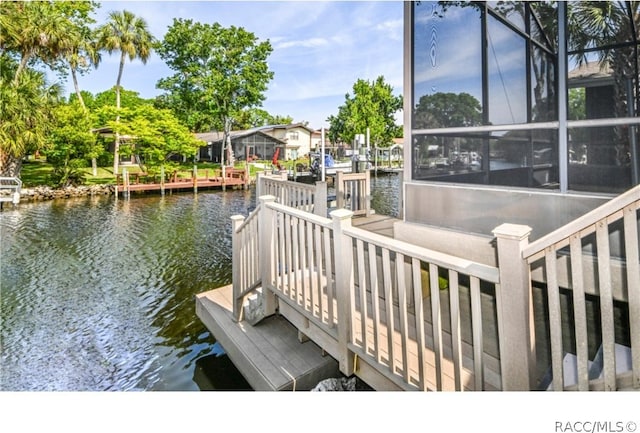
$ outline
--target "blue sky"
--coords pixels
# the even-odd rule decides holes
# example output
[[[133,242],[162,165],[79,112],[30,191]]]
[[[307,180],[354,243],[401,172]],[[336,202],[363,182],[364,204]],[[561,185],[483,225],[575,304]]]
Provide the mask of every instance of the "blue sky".
[[[263,1],[128,1],[124,2],[101,1],[101,7],[95,16],[98,23],[104,22],[109,11],[126,9],[147,20],[151,33],[161,40],[174,18],[189,18],[202,23],[220,23],[223,27],[239,26],[255,34],[260,41],[269,39],[274,49],[268,61],[274,77],[269,86],[263,106],[272,115],[291,115],[295,122],[308,121],[311,128],[327,127],[326,117],[337,112],[358,78],[372,80],[381,75],[393,86],[395,94],[402,94],[402,43],[403,5],[401,1],[346,1],[342,2],[292,1],[271,2]],[[124,89],[138,91],[143,98],[152,98],[161,92],[154,86],[160,78],[170,76],[172,72],[157,55],[153,54],[145,66],[138,60],[126,63],[122,80]],[[81,89],[95,93],[110,89],[116,82],[119,56],[104,53],[99,68],[78,79]],[[72,92],[73,88],[70,81],[66,85],[66,93]]]

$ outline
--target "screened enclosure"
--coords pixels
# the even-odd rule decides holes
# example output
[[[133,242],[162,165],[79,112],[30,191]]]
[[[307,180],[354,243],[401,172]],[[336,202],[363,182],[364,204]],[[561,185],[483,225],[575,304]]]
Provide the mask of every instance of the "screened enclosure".
[[[639,95],[639,48],[640,2],[411,2],[411,87],[406,91],[411,93],[411,180],[544,189],[559,192],[576,191],[602,193],[619,193],[638,183]]]

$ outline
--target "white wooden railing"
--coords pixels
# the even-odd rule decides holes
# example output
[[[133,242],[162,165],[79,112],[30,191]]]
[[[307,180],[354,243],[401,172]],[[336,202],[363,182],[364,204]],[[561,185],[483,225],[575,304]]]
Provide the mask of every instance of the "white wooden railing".
[[[574,389],[583,391],[640,388],[640,269],[638,228],[639,224],[638,210],[640,206],[640,185],[632,189],[563,227],[526,246],[521,254],[530,266],[530,272],[542,272],[546,283],[548,303],[552,373],[552,386],[553,390]],[[599,315],[602,364],[590,365],[587,328],[593,329],[593,323],[589,323],[587,312],[587,296],[595,296],[599,305]],[[568,322],[576,339],[575,350],[575,364],[576,379],[574,384],[567,383],[563,363],[568,350],[563,344],[563,325]],[[628,308],[627,321],[629,336],[630,347],[617,345],[614,318],[614,304],[620,305],[622,309]],[[573,303],[572,319],[563,316],[560,301],[562,293],[569,293]],[[630,359],[631,369],[624,368]]]
[[[276,203],[274,196],[261,196],[258,211],[259,247],[251,246],[260,262],[257,266],[250,260],[239,258],[240,267],[235,267],[236,259],[240,254],[234,247],[234,278],[245,282],[240,287],[249,287],[256,278],[254,271],[246,270],[254,278],[235,276],[245,266],[260,269],[263,294],[275,297],[265,302],[265,315],[275,312],[276,298],[281,314],[288,309],[303,317],[306,329],[317,328],[322,336],[316,342],[339,361],[342,373],[349,375],[366,366],[375,370],[402,389],[447,390],[517,389],[518,385],[503,368],[498,355],[487,353],[483,327],[495,317],[496,311],[512,309],[508,294],[501,293],[501,275],[497,268],[454,257],[381,236],[350,226],[353,212],[343,209],[334,210],[329,219]],[[488,297],[482,292],[487,289],[502,294],[496,297],[507,305],[486,306]],[[515,347],[506,334],[499,336],[499,347]],[[504,238],[505,246],[514,241]]]
[[[345,173],[341,171],[336,172],[335,184],[337,208],[350,210],[355,215],[360,215],[369,216],[371,212],[371,203],[370,171],[366,170],[362,173]]]
[[[233,296],[233,318],[238,321],[242,320],[242,308],[245,298],[261,285],[260,258],[260,252],[258,222],[258,217],[260,210],[259,204],[250,215],[246,218],[240,215],[231,216],[232,222],[232,274]]]
[[[22,183],[21,179],[14,177],[0,177],[0,206],[5,202],[10,202],[16,205],[20,202],[20,197],[21,193]],[[4,194],[6,190],[9,194]]]
[[[297,182],[287,181],[287,172],[276,175],[259,174],[257,184],[256,196],[270,195],[276,197],[276,202],[291,207],[322,216],[327,216],[327,187],[326,182],[316,182],[314,185]]]
[[[258,208],[245,220],[234,216],[234,290],[238,312],[241,298],[261,284],[265,317],[279,311],[339,362],[341,371],[347,375],[373,370],[400,389],[443,390],[538,390],[536,347],[543,339],[536,339],[533,309],[532,274],[541,273],[545,276],[549,313],[552,389],[607,390],[640,388],[640,262],[638,250],[638,216],[640,187],[635,188],[566,226],[530,244],[530,227],[504,223],[495,229],[498,268],[447,255],[365,231],[351,226],[352,212],[342,208],[331,212],[330,219],[275,202],[275,196],[261,196]],[[599,298],[602,348],[602,377],[590,377],[587,341],[586,295]],[[616,351],[613,304],[628,306],[631,369],[616,374]],[[570,321],[576,341],[577,385],[565,383],[563,368],[563,326]],[[572,292],[574,319],[563,318],[559,299],[563,291]],[[572,279],[565,284],[558,276],[564,265]],[[590,273],[596,274],[597,287],[588,287]],[[596,255],[589,254],[588,247],[594,237]],[[621,268],[624,275],[611,279]]]

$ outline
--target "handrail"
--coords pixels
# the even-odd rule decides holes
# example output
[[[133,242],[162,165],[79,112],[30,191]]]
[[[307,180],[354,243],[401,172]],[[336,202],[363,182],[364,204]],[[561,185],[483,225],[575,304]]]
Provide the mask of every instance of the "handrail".
[[[614,216],[614,220],[619,218],[615,215],[620,213],[622,209],[635,203],[637,209],[640,205],[640,185],[639,185],[612,199],[601,206],[531,243],[527,247],[523,249],[523,258],[529,261],[530,263],[540,258],[546,248],[564,241],[568,245],[570,236],[576,233],[580,233],[602,220]]]
[[[616,358],[623,355],[617,354],[616,337],[615,301],[626,302],[630,320],[623,325],[629,327],[629,337],[628,346],[631,364],[630,387],[640,389],[640,324],[634,320],[640,310],[640,264],[638,242],[638,223],[637,212],[640,207],[640,184],[579,218],[522,248],[522,258],[528,265],[530,275],[535,262],[543,261],[546,295],[548,300],[549,334],[548,344],[551,356],[551,371],[552,383],[548,386],[555,390],[572,389],[576,385],[578,390],[587,391],[594,387],[594,375],[601,374],[604,379],[600,385],[606,390],[615,390],[626,385],[621,379],[626,372],[618,370]],[[589,317],[587,295],[594,286],[598,300],[597,315],[600,330],[602,358],[597,364],[589,358],[588,345],[589,323],[597,319]],[[563,340],[565,326],[570,327],[575,339],[576,378],[565,378],[563,372],[566,349]],[[571,291],[573,310],[569,313],[564,312],[561,306],[562,289]],[[593,245],[594,252],[584,252],[583,239],[595,233],[595,237],[587,242]],[[617,253],[612,252],[612,246],[618,245],[618,239],[625,246]],[[564,325],[566,314],[573,314],[568,325]],[[621,299],[617,293],[626,293],[626,299]],[[564,279],[560,279],[561,271],[567,274]],[[616,234],[612,236],[610,232],[612,225]],[[564,380],[576,380],[575,384]],[[571,272],[566,272],[567,264]],[[597,366],[592,368],[590,362]]]
[[[323,216],[326,216],[327,210],[327,187],[326,182],[317,182],[313,185],[297,182],[293,182],[282,176],[271,176],[263,174],[259,176],[256,196],[273,195],[279,203]]]
[[[267,267],[273,271],[272,277],[263,280],[263,286],[275,294],[281,302],[304,318],[307,327],[311,324],[332,340],[323,347],[339,361],[342,373],[353,374],[355,357],[404,389],[477,389],[496,386],[495,380],[484,377],[482,326],[480,302],[481,281],[498,286],[502,280],[498,268],[474,262],[376,234],[350,225],[353,212],[342,209],[334,211],[329,219],[270,201],[263,210],[274,213],[267,225],[273,227],[272,250],[262,258],[274,261]],[[461,317],[459,296],[464,292],[472,305],[473,317]],[[460,330],[463,322],[472,326],[472,342],[462,340]],[[440,295],[440,272],[446,273],[448,295]],[[440,296],[452,297],[448,304],[440,305]],[[366,322],[370,323],[375,337],[369,337]],[[450,325],[441,323],[442,317],[450,317]]]
[[[21,179],[14,177],[0,177],[0,190],[13,190],[13,193],[8,196],[4,193],[0,198],[0,206],[5,202],[11,201],[16,206],[20,201],[20,197],[21,193],[22,183]]]

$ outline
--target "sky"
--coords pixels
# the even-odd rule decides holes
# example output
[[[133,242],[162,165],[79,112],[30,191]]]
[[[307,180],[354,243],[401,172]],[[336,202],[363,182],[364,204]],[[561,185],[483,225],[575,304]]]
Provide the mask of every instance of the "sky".
[[[371,81],[381,75],[394,89],[394,94],[402,95],[402,69],[403,1],[282,1],[278,2],[258,1],[101,1],[101,7],[94,16],[98,24],[106,22],[108,11],[128,10],[146,20],[153,35],[160,41],[175,18],[191,19],[195,22],[241,27],[254,34],[261,41],[269,40],[274,50],[267,61],[275,76],[269,84],[262,107],[272,115],[291,116],[295,122],[307,121],[312,128],[328,127],[327,117],[337,114],[339,106],[344,104],[346,93],[352,94],[352,86],[359,78]],[[162,92],[154,87],[158,80],[173,74],[158,55],[153,53],[145,65],[140,60],[126,61],[121,84],[125,89],[136,91],[144,98],[153,98]],[[107,90],[115,85],[118,69],[119,55],[103,53],[100,66],[79,78],[80,89],[95,93]],[[74,90],[70,80],[64,84],[67,95]]]

